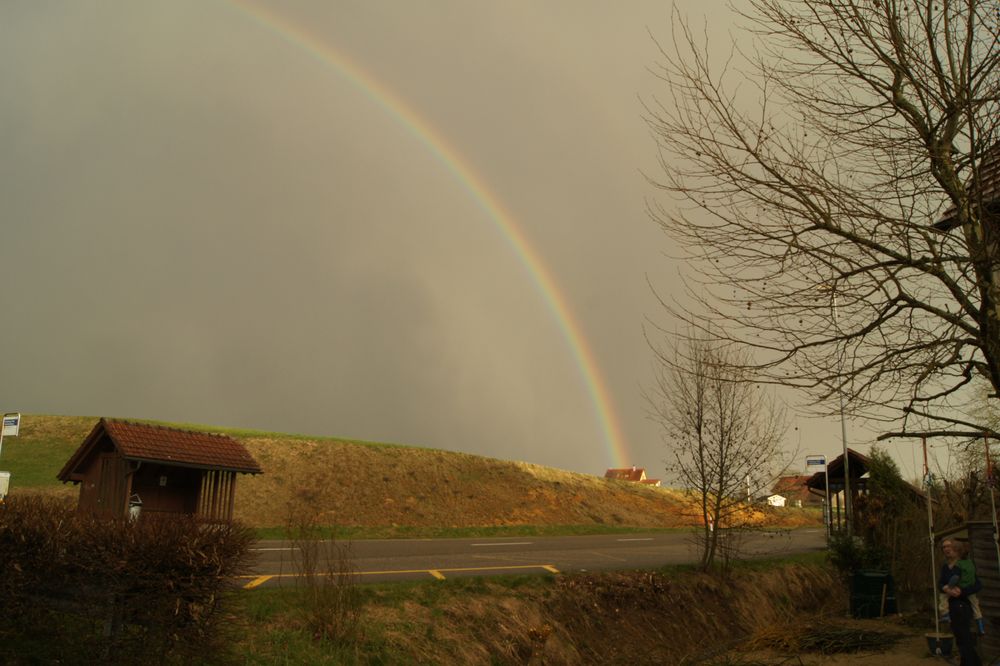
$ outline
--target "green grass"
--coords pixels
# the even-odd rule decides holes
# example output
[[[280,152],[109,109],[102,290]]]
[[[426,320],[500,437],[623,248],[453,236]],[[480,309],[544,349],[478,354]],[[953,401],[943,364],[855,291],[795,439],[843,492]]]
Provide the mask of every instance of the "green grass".
[[[287,433],[230,427],[226,427],[194,423],[172,422],[149,419],[135,419],[123,417],[110,417],[112,418],[178,429],[222,434],[237,438],[277,438],[294,441],[339,442],[374,447],[418,449],[423,447],[393,443],[359,440],[333,436]]]
[[[779,569],[789,565],[822,566],[829,566],[828,550],[810,552],[785,555],[774,557],[751,558],[741,559],[731,563],[732,572],[761,571],[767,571]],[[656,570],[661,574],[670,578],[685,573],[698,572],[700,567],[696,564],[675,564],[661,567]]]
[[[386,635],[403,632],[418,635],[433,631],[433,624],[395,621],[390,627],[369,619],[364,621],[361,640],[350,646],[315,640],[299,625],[301,591],[291,587],[278,588],[263,588],[237,592],[236,621],[253,628],[232,650],[241,664],[404,664],[415,663],[412,656],[401,652]],[[473,577],[426,581],[406,581],[383,583],[358,583],[362,606],[400,609],[407,603],[414,603],[429,610],[434,619],[437,609],[453,599],[476,595],[487,595],[498,589],[532,591],[548,589],[555,584],[554,576],[537,574],[488,577]]]
[[[69,442],[56,438],[9,438],[4,438],[0,458],[0,469],[11,472],[11,490],[21,487],[57,487],[62,485],[55,476],[75,451],[81,442]]]
[[[604,534],[627,534],[661,532],[687,532],[692,528],[658,528],[596,525],[547,525],[484,526],[480,527],[390,526],[329,526],[317,528],[316,537],[323,539],[362,540],[367,539],[435,539],[458,538],[521,537],[573,536]],[[255,529],[258,539],[286,539],[289,532],[283,527],[268,527]]]
[[[100,417],[65,417],[42,415],[22,414],[21,436],[4,438],[0,455],[0,470],[11,472],[11,490],[18,488],[55,488],[63,486],[55,477],[83,441],[92,426],[97,423]],[[285,440],[297,440],[341,442],[379,448],[419,448],[399,444],[363,441],[336,437],[278,433],[247,429],[220,427],[201,424],[177,423],[147,419],[133,419],[125,417],[108,417],[110,418],[190,430],[225,434],[238,438],[279,438]],[[67,420],[78,426],[70,429],[79,435],[71,437],[31,434],[38,425],[44,431],[48,423],[57,420]]]

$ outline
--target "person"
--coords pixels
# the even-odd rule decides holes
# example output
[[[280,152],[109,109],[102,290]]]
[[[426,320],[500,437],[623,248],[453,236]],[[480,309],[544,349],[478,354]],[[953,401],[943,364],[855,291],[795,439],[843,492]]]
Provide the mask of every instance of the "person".
[[[952,587],[968,588],[972,586],[977,577],[975,566],[968,558],[969,549],[968,544],[960,541],[954,541],[959,557],[957,564],[961,574],[951,576],[948,584]],[[973,618],[976,623],[979,635],[985,635],[985,625],[979,599],[977,594],[970,594],[968,598],[972,611]],[[948,602],[949,596],[943,592],[939,592],[939,609],[940,619],[944,622],[950,622],[950,616],[948,608]]]
[[[959,653],[962,666],[981,666],[982,663],[975,649],[974,640],[971,628],[972,612],[969,596],[978,593],[983,587],[978,578],[974,576],[972,584],[966,587],[952,585],[953,577],[957,576],[956,582],[962,581],[962,573],[959,562],[964,549],[955,539],[945,539],[942,543],[942,549],[945,557],[938,583],[938,589],[948,596],[948,607],[951,627]]]

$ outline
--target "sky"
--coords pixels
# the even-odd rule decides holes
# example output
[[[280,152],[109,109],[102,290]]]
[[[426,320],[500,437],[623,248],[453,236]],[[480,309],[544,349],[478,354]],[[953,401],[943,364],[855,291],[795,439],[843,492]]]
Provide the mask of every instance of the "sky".
[[[401,443],[519,460],[598,475],[607,467],[636,464],[661,477],[667,453],[657,427],[647,417],[641,389],[652,384],[652,356],[642,331],[647,318],[670,328],[647,283],[670,295],[685,268],[669,260],[670,243],[645,213],[645,200],[657,195],[644,176],[657,173],[655,144],[642,118],[642,102],[662,85],[648,72],[659,56],[653,38],[669,39],[670,3],[633,0],[623,4],[581,0],[474,2],[173,0],[169,3],[52,1],[0,3],[0,281],[0,347],[4,356],[0,409],[30,413],[130,417]],[[839,420],[792,416],[787,445],[800,453],[836,455],[842,448]],[[677,2],[722,47],[731,39],[732,19],[721,0]],[[850,424],[850,444],[866,452],[872,435]],[[909,474],[912,443],[889,446]]]

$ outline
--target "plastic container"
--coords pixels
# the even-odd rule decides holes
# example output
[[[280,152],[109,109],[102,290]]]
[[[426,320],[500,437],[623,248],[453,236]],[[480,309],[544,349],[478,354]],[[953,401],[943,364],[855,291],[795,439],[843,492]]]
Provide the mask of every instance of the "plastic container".
[[[897,606],[893,579],[889,571],[881,570],[858,570],[852,576],[850,594],[850,608],[852,617],[859,618],[874,618],[897,613]]]

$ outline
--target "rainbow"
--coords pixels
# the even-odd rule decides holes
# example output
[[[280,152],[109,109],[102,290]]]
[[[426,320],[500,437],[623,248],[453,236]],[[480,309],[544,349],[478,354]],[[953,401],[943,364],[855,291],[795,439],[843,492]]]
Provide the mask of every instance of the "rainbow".
[[[226,0],[263,28],[280,36],[284,41],[307,52],[322,63],[336,70],[423,143],[471,194],[499,230],[537,286],[543,298],[553,315],[570,349],[596,411],[611,460],[619,467],[633,464],[612,399],[592,351],[562,292],[548,269],[512,216],[475,170],[449,142],[408,104],[371,74],[340,51],[306,29],[271,11],[244,0]]]

